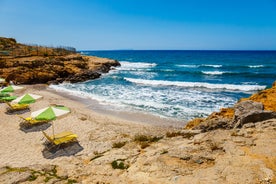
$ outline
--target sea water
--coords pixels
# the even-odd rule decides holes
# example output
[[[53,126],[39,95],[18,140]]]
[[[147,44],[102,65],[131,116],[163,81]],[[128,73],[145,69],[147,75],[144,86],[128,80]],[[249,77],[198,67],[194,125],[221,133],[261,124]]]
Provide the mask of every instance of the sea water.
[[[101,78],[80,83],[71,84],[67,83],[50,86],[58,91],[66,91],[72,94],[89,98],[96,100],[110,110],[140,112],[158,116],[164,118],[186,121],[196,117],[205,117],[212,112],[217,111],[223,107],[229,107],[236,103],[239,98],[248,97],[253,93],[271,86],[276,79],[276,51],[130,51],[125,50],[123,51],[82,51],[81,53],[86,55],[104,57],[117,60],[122,64],[107,74],[103,74]]]

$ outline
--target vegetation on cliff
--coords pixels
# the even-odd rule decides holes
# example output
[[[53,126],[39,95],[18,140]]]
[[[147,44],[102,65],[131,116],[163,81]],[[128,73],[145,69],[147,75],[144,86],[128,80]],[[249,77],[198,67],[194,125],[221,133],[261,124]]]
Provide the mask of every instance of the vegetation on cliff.
[[[9,38],[0,38],[0,76],[8,81],[12,80],[18,83],[23,84],[50,83],[60,83],[64,81],[73,82],[80,82],[101,77],[101,73],[108,73],[112,66],[120,66],[119,62],[114,60],[103,58],[84,56],[77,53],[74,48],[69,47],[55,48],[35,46],[31,46],[17,43],[15,39]]]
[[[0,56],[3,57],[7,58],[16,57],[20,57],[39,56],[62,56],[70,54],[74,54],[76,53],[76,49],[72,47],[67,46],[51,47],[40,46],[36,44],[28,44],[30,45],[18,43],[17,42],[14,38],[10,38],[0,37]]]

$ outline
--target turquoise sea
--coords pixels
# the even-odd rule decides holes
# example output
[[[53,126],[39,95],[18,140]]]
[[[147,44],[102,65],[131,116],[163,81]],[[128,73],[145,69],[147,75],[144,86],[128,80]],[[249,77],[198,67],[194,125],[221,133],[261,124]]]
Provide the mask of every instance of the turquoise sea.
[[[186,121],[196,117],[204,117],[214,111],[218,111],[220,108],[231,106],[239,99],[243,97],[247,97],[256,92],[271,86],[276,79],[276,51],[163,51],[132,51],[125,50],[121,51],[80,51],[85,55],[104,57],[118,60],[122,66],[114,69],[107,74],[103,74],[100,79],[88,81],[82,83],[70,84],[66,83],[58,85],[52,85],[51,88],[62,91],[96,100],[107,108],[118,111],[124,111],[141,112],[175,120]]]

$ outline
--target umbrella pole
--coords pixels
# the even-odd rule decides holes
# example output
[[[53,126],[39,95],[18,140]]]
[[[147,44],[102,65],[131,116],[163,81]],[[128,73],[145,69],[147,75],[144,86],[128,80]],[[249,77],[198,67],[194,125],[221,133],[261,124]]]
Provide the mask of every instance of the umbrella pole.
[[[55,139],[54,128],[54,120],[52,123],[52,127],[53,139]]]

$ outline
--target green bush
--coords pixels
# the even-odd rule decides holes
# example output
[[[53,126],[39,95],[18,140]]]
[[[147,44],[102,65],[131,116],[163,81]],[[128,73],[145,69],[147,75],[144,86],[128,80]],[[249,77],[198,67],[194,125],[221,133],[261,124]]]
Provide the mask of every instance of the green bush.
[[[123,160],[116,160],[111,163],[113,169],[119,169],[123,170],[128,168],[129,166],[124,164]]]
[[[119,148],[123,147],[126,143],[127,142],[115,142],[114,144],[113,142],[112,148]]]

